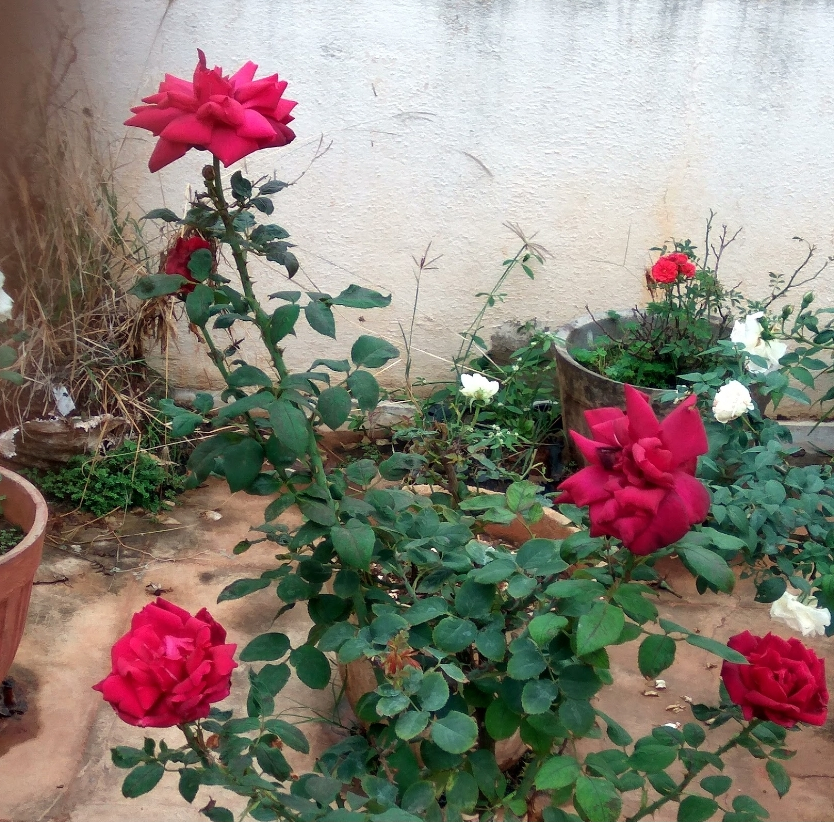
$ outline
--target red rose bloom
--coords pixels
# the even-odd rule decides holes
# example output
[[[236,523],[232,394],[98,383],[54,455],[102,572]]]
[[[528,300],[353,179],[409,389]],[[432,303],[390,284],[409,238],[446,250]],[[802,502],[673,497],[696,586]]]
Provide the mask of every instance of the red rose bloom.
[[[823,726],[826,720],[829,697],[825,677],[825,662],[796,638],[786,640],[769,632],[765,637],[753,636],[748,630],[729,639],[727,645],[747,657],[749,665],[723,662],[721,675],[730,698],[741,707],[745,719],[761,718],[789,728],[800,722]]]
[[[194,615],[159,597],[133,616],[130,631],[117,641],[111,650],[112,672],[94,687],[114,709],[122,720],[129,724],[142,727],[169,727],[209,716],[210,704],[228,697],[230,690],[231,672],[238,665],[233,659],[236,644],[225,644],[226,631],[203,609]]]
[[[254,81],[257,65],[249,61],[232,77],[224,77],[220,67],[208,70],[204,53],[198,49],[199,61],[191,82],[167,74],[157,93],[142,99],[148,105],[131,108],[134,114],[124,125],[147,129],[160,138],[149,160],[150,171],[154,172],[185,155],[190,148],[208,150],[228,166],[259,149],[284,146],[294,139],[295,133],[286,125],[294,119],[289,115],[297,102],[281,98],[288,83],[279,80],[277,74]]]
[[[196,234],[188,237],[179,237],[173,246],[169,249],[165,258],[164,270],[165,274],[182,276],[190,282],[183,285],[179,292],[182,296],[194,291],[197,281],[188,267],[192,254],[199,249],[212,249],[211,243]]]
[[[651,270],[651,277],[657,282],[667,284],[675,282],[680,274],[689,279],[695,276],[696,268],[687,255],[683,253],[673,253],[660,257]]]
[[[629,550],[638,556],[653,553],[683,537],[692,525],[702,522],[707,517],[710,501],[707,489],[694,477],[698,456],[708,451],[706,433],[693,396],[687,398],[660,423],[652,410],[647,396],[627,384],[625,390],[627,412],[609,406],[584,413],[594,439],[589,439],[573,431],[571,435],[589,465],[560,484],[557,502],[589,506],[590,536],[614,536]]]

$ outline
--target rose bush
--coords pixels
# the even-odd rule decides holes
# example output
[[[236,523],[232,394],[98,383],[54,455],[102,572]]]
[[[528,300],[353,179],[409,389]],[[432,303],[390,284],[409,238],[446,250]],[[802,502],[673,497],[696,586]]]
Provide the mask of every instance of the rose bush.
[[[232,671],[238,664],[232,659],[237,645],[226,643],[226,632],[203,607],[195,616],[165,599],[159,598],[134,615],[130,630],[116,642],[111,651],[112,669],[110,675],[94,686],[125,723],[142,727],[169,727],[207,717],[212,704],[229,696]]]
[[[194,252],[203,249],[211,251],[212,244],[199,235],[195,234],[187,237],[178,237],[173,245],[166,254],[164,266],[164,272],[169,275],[178,275],[189,281],[179,289],[178,295],[187,295],[193,291],[198,282],[189,268],[189,262]]]
[[[627,410],[604,408],[588,411],[585,415],[594,439],[570,431],[575,443],[590,464],[560,484],[561,494],[555,502],[588,506],[591,523],[590,536],[612,536],[618,538],[628,550],[637,555],[650,554],[681,539],[694,524],[702,522],[707,516],[710,500],[707,490],[694,476],[698,456],[707,453],[708,447],[705,430],[693,397],[686,398],[661,424],[652,410],[647,396],[629,385],[625,387]]]
[[[287,85],[286,81],[280,81],[277,74],[255,81],[256,64],[249,61],[230,77],[225,77],[220,66],[208,70],[203,50],[198,50],[199,60],[191,82],[169,75],[160,84],[158,92],[142,99],[148,105],[131,108],[134,115],[124,124],[149,130],[159,139],[149,160],[149,171],[154,172],[185,155],[190,148],[208,150],[228,166],[259,149],[284,146],[293,140],[296,134],[287,126],[294,119],[289,115],[296,103],[282,97]]]
[[[761,638],[746,631],[730,638],[727,645],[745,656],[750,664],[746,665],[723,661],[721,675],[731,700],[741,707],[745,719],[758,718],[768,720],[784,727],[792,727],[799,721],[815,725],[823,725],[827,716],[828,692],[825,677],[825,663],[813,651],[794,638],[787,640],[770,633]]]

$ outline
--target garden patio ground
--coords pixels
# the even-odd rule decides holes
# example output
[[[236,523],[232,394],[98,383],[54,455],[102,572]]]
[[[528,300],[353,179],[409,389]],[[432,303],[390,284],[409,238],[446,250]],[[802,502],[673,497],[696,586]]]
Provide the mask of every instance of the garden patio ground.
[[[166,778],[158,789],[138,799],[124,799],[119,788],[126,772],[112,766],[108,749],[115,745],[140,745],[145,732],[122,723],[91,687],[109,671],[109,646],[127,629],[132,614],[152,599],[155,590],[190,611],[206,606],[239,646],[269,628],[278,608],[273,590],[261,591],[244,600],[215,604],[218,592],[233,579],[259,572],[270,565],[270,549],[262,544],[237,557],[231,550],[263,512],[263,499],[242,494],[230,495],[225,484],[215,482],[179,497],[176,507],[157,523],[137,514],[50,535],[33,595],[26,635],[11,672],[28,704],[28,712],[0,722],[0,822],[200,822],[199,810],[213,793],[204,787],[191,807],[180,798],[174,776]],[[687,700],[715,702],[720,663],[710,654],[680,643],[676,664],[664,674],[667,689],[647,697],[650,686],[636,670],[634,645],[611,649],[617,689],[604,690],[600,705],[637,737],[664,723],[692,720]],[[786,764],[794,782],[791,792],[781,802],[767,780],[764,764],[737,750],[728,759],[727,773],[735,778],[734,791],[748,793],[769,809],[773,822],[828,822],[834,818],[834,720],[824,727],[807,729],[786,743],[800,752]],[[741,580],[734,597],[697,594],[690,578],[671,563],[667,580],[674,592],[660,592],[661,613],[678,623],[698,627],[703,635],[722,640],[745,629],[761,635],[772,628],[787,638],[791,632],[770,622],[767,605],[753,603],[753,587]],[[282,692],[279,710],[286,715],[307,714],[350,722],[350,710],[337,703],[341,681],[334,665],[331,688],[313,692],[296,680]],[[342,731],[330,722],[313,722],[303,725],[315,752],[337,740]],[[275,623],[295,641],[305,636],[310,624],[305,611],[293,609]],[[236,670],[229,705],[241,706],[245,692],[246,665]],[[805,640],[819,655],[829,658],[829,674],[834,668],[830,639]],[[298,773],[312,765],[313,757],[285,751]],[[655,822],[672,822],[675,811],[670,806],[659,812]],[[178,730],[147,734],[177,742]]]

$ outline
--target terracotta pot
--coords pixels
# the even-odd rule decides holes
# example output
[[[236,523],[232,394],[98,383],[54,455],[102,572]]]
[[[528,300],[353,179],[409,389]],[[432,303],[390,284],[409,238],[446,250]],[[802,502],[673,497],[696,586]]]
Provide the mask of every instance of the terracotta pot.
[[[47,505],[39,491],[29,482],[17,474],[0,467],[0,496],[5,497],[2,502],[4,517],[10,522],[23,528],[26,533],[22,541],[15,547],[0,557],[0,681],[6,677],[23,635],[35,574],[41,559],[48,514]]]

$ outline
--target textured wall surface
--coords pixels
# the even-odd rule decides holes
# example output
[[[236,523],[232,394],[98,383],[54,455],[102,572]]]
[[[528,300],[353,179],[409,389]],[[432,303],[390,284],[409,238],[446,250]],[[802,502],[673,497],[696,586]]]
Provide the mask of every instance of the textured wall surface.
[[[671,236],[700,238],[710,207],[729,225],[745,229],[722,263],[724,280],[760,296],[767,288],[767,271],[788,271],[803,255],[794,235],[815,242],[824,254],[834,246],[834,153],[834,2],[821,0],[399,0],[82,0],[80,62],[108,138],[113,140],[136,213],[162,203],[181,209],[186,183],[197,182],[205,156],[196,152],[152,177],[144,167],[152,145],[145,131],[126,134],[120,123],[140,97],[154,91],[164,71],[189,78],[200,46],[210,62],[232,72],[247,58],[290,81],[287,97],[298,100],[295,143],[251,156],[242,164],[250,173],[294,179],[308,167],[321,138],[330,148],[291,189],[278,196],[277,216],[298,244],[302,284],[334,293],[351,282],[394,292],[394,304],[381,312],[341,312],[339,344],[324,346],[332,356],[361,331],[373,330],[397,341],[410,320],[415,291],[414,262],[428,244],[442,259],[422,279],[415,331],[415,375],[439,376],[479,301],[518,242],[502,223],[515,221],[553,254],[532,283],[520,271],[503,304],[486,318],[490,327],[506,319],[568,320],[585,310],[630,306],[641,300],[648,249]],[[203,370],[184,336],[170,371],[180,383],[201,383]],[[312,334],[296,341],[294,362],[307,363]],[[825,303],[834,304],[834,280],[828,278],[817,287]],[[263,273],[259,286],[266,293],[279,287],[280,275]],[[395,385],[401,373],[395,367],[384,378]]]

